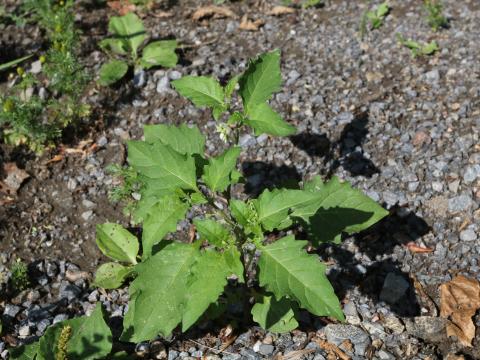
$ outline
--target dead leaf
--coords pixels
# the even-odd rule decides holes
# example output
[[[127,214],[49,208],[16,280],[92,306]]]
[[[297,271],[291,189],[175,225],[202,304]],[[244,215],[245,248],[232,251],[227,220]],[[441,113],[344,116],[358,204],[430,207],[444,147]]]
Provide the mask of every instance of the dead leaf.
[[[112,1],[108,1],[107,4],[111,9],[120,15],[125,15],[128,13],[135,11],[136,7],[135,5],[130,3],[129,0],[116,0]]]
[[[254,21],[249,20],[247,15],[244,15],[241,20],[239,27],[239,29],[249,31],[258,31],[260,27],[264,25],[265,23],[262,19],[258,19]]]
[[[13,202],[18,190],[24,181],[31,176],[25,170],[19,169],[15,163],[12,162],[3,164],[3,170],[7,177],[2,181],[0,181],[0,205],[2,206]]]
[[[317,339],[313,339],[318,345],[330,355],[334,355],[334,358],[338,358],[342,360],[350,360],[350,357],[347,355],[339,348],[334,344],[330,343],[325,340],[320,339],[316,338]]]
[[[267,15],[278,16],[282,15],[295,13],[295,9],[285,6],[274,6],[267,14]]]
[[[414,253],[430,253],[434,251],[434,249],[433,248],[423,247],[418,245],[414,242],[410,242],[406,244],[407,249],[411,252]]]
[[[46,162],[45,161],[45,165],[47,165],[51,163],[55,163],[60,161],[63,160],[64,156],[60,154],[55,155],[52,159],[51,159]]]
[[[435,303],[426,292],[423,287],[422,285],[414,274],[410,274],[410,279],[412,280],[415,290],[416,294],[417,294],[420,301],[420,305],[428,309],[429,311],[429,316],[433,316],[434,317],[438,315],[438,311]]]
[[[235,17],[235,14],[228,8],[223,6],[219,6],[211,5],[209,6],[205,6],[198,9],[193,13],[192,18],[195,21],[199,21],[205,18],[210,17],[216,18]]]
[[[457,355],[454,353],[448,353],[445,358],[445,360],[465,360],[465,357],[462,355]]]
[[[462,345],[468,347],[472,347],[472,341],[475,336],[475,326],[472,320],[472,317],[480,307],[480,284],[477,280],[468,278],[460,274],[451,281],[440,286],[440,315],[444,318],[449,318],[451,322],[446,325],[447,336],[456,336]]]

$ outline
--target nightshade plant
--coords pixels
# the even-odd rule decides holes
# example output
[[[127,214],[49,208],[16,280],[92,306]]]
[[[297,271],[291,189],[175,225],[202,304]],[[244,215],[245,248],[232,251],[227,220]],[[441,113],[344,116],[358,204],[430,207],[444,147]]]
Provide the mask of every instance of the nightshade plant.
[[[401,34],[397,34],[397,39],[400,44],[410,49],[412,58],[415,58],[420,55],[431,55],[440,50],[439,46],[435,40],[430,41],[429,43],[421,44],[413,40],[405,39]]]
[[[140,69],[148,69],[155,66],[172,67],[177,64],[178,58],[175,52],[177,45],[176,40],[170,40],[154,41],[147,44],[142,50],[142,54],[140,57],[138,51],[146,37],[146,33],[143,23],[139,17],[133,13],[129,13],[123,16],[115,16],[110,19],[108,28],[113,37],[105,39],[100,42],[100,47],[112,56],[112,59],[101,66],[99,84],[106,86],[111,85],[123,78],[126,74],[130,66],[134,67],[136,71]]]
[[[143,225],[141,240],[120,225],[109,223],[97,226],[97,243],[102,253],[116,261],[101,265],[96,274],[95,285],[106,288],[118,288],[128,279],[132,279],[129,290],[130,300],[121,340],[135,342],[152,339],[159,334],[167,337],[180,323],[182,331],[189,329],[211,306],[215,306],[224,295],[228,283],[244,288],[247,299],[255,298],[256,303],[252,309],[253,319],[266,329],[277,332],[286,332],[298,326],[294,315],[300,306],[315,315],[344,320],[340,304],[325,274],[325,266],[318,257],[305,251],[307,241],[295,239],[296,230],[301,225],[313,246],[330,241],[339,242],[342,233],[352,234],[367,228],[385,216],[387,212],[367,196],[334,178],[324,184],[318,175],[297,189],[282,189],[266,190],[256,199],[243,200],[234,196],[234,185],[243,179],[236,166],[242,150],[237,144],[240,131],[249,127],[257,134],[284,136],[294,134],[296,130],[271,108],[268,101],[281,88],[280,51],[272,51],[252,60],[243,74],[234,77],[223,87],[214,77],[186,76],[173,82],[175,89],[197,106],[211,108],[221,136],[230,147],[218,156],[205,155],[205,138],[196,126],[148,125],[144,127],[144,141],[128,141],[128,163],[139,175],[141,197],[131,215],[135,223]],[[197,234],[190,243],[166,240],[168,233],[177,231],[177,222],[191,217]],[[243,107],[236,109],[232,97],[237,87]]]

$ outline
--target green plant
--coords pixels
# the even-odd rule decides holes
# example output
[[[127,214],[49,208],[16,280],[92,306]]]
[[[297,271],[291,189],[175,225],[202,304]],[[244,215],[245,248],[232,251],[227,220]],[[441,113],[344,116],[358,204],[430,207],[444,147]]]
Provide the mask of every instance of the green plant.
[[[178,58],[175,52],[177,45],[176,40],[172,40],[154,41],[147,44],[142,50],[142,55],[139,57],[138,50],[144,41],[146,36],[143,22],[133,12],[120,17],[113,16],[109,22],[109,31],[115,36],[105,39],[100,42],[100,47],[115,57],[111,60],[101,66],[99,84],[106,86],[111,85],[125,76],[130,66],[132,66],[136,69],[148,69],[155,66],[172,67],[177,64]]]
[[[319,6],[323,4],[323,0],[283,0],[282,3],[289,6],[300,3],[302,7],[302,8],[306,9],[312,7]]]
[[[415,41],[404,38],[401,34],[397,34],[397,38],[400,44],[410,49],[412,57],[414,58],[420,55],[431,55],[440,49],[438,45],[435,40],[425,44],[421,44]]]
[[[424,0],[424,7],[427,13],[428,13],[427,17],[427,21],[429,25],[434,31],[438,31],[439,29],[444,28],[448,26],[448,20],[443,14],[443,6],[440,0]]]
[[[24,290],[28,288],[31,284],[27,266],[24,262],[19,259],[17,259],[13,264],[11,268],[11,274],[10,283],[12,288],[14,292],[19,292]]]
[[[32,57],[34,55],[29,55],[22,57],[8,62],[3,64],[0,64],[0,71],[3,71],[11,68],[14,67],[20,63]]]
[[[35,151],[41,151],[45,145],[51,144],[61,133],[63,128],[80,118],[87,116],[89,112],[88,106],[82,103],[83,91],[87,83],[88,78],[76,54],[76,48],[78,44],[78,33],[74,26],[73,1],[60,2],[48,0],[30,1],[24,3],[25,8],[38,23],[45,32],[49,41],[49,47],[45,54],[39,57],[42,67],[42,73],[38,75],[26,72],[22,67],[17,68],[18,80],[14,86],[0,96],[0,103],[2,107],[0,114],[0,124],[5,127],[3,134],[6,142],[13,145],[26,144]],[[43,86],[46,90],[43,95],[34,92],[35,86]]]
[[[60,322],[50,326],[39,340],[33,343],[10,349],[10,359],[19,360],[24,360],[28,359],[37,360],[83,360],[110,359],[110,355],[112,348],[112,336],[111,331],[105,320],[105,314],[102,306],[99,302],[90,316],[84,316]]]
[[[362,16],[362,19],[360,25],[360,35],[362,39],[367,31],[367,27],[368,23],[371,29],[376,29],[380,28],[383,24],[384,18],[389,14],[390,8],[387,1],[377,6],[374,10],[367,9]]]
[[[197,127],[162,125],[147,125],[144,129],[144,141],[128,141],[128,160],[142,184],[141,197],[133,212],[133,223],[142,224],[141,247],[137,237],[118,224],[109,223],[97,226],[97,243],[101,251],[115,261],[101,266],[96,275],[96,285],[114,289],[131,277],[129,310],[124,319],[124,331],[120,340],[136,342],[152,339],[159,334],[166,336],[180,323],[183,332],[192,326],[205,312],[218,314],[225,308],[222,304],[242,294],[248,307],[250,297],[257,301],[252,310],[253,317],[263,328],[281,332],[290,330],[298,326],[294,316],[298,307],[303,308],[318,316],[329,316],[340,320],[344,318],[339,302],[325,274],[325,268],[316,255],[305,252],[307,241],[294,239],[298,228],[303,228],[313,246],[330,241],[339,242],[342,233],[352,234],[367,228],[385,216],[387,212],[367,196],[334,178],[324,184],[318,175],[297,189],[265,190],[258,198],[244,200],[234,197],[234,185],[243,179],[236,166],[241,152],[238,142],[240,131],[250,127],[257,134],[284,136],[292,135],[297,131],[271,108],[267,100],[281,88],[280,51],[272,51],[252,60],[243,74],[234,76],[224,87],[213,77],[187,76],[173,82],[174,88],[197,106],[211,109],[216,120],[219,136],[230,146],[218,156],[208,157],[205,153],[206,140]],[[198,239],[189,242],[167,241],[167,234],[177,231],[177,222],[192,216]],[[233,97],[237,86],[242,108],[236,107]]]

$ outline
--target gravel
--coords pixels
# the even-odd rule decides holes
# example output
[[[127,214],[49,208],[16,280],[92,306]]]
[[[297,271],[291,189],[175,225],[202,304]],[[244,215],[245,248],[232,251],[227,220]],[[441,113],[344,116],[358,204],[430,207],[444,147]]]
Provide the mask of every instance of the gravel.
[[[473,2],[444,1],[445,11],[452,20],[450,28],[435,34],[426,26],[419,1],[391,1],[392,11],[380,29],[368,32],[362,42],[357,35],[359,16],[365,9],[365,2],[329,1],[323,8],[302,10],[292,15],[272,17],[244,2],[229,3],[237,15],[252,11],[267,21],[259,32],[240,32],[237,19],[215,19],[198,26],[177,10],[172,18],[162,19],[146,16],[147,27],[154,34],[172,34],[184,44],[197,44],[183,51],[181,64],[170,70],[159,69],[139,73],[112,91],[102,90],[89,99],[94,103],[108,103],[109,113],[95,113],[95,119],[109,119],[92,138],[99,149],[85,156],[66,155],[62,162],[45,165],[47,161],[26,161],[25,166],[32,177],[23,187],[0,229],[2,264],[7,269],[12,259],[10,254],[20,254],[29,261],[39,260],[43,267],[36,275],[33,293],[19,302],[7,301],[2,308],[4,320],[9,319],[8,330],[20,343],[42,334],[48,325],[85,313],[97,301],[101,301],[112,316],[124,313],[128,295],[125,289],[105,294],[89,288],[87,279],[78,283],[67,279],[66,270],[73,260],[90,272],[103,260],[95,245],[95,224],[109,221],[128,222],[108,199],[108,192],[115,179],[104,170],[108,164],[125,162],[124,140],[141,138],[143,124],[152,123],[194,123],[211,136],[206,145],[212,154],[223,148],[208,110],[199,110],[176,94],[169,84],[184,75],[214,75],[223,81],[244,69],[248,58],[268,49],[281,48],[284,85],[271,101],[271,106],[299,129],[297,137],[277,138],[245,134],[239,139],[243,150],[241,160],[249,194],[257,194],[266,187],[275,187],[289,179],[300,180],[318,174],[325,178],[334,175],[348,181],[387,208],[391,215],[372,229],[355,237],[348,237],[339,245],[324,245],[318,253],[328,262],[328,274],[337,291],[344,299],[347,324],[325,324],[316,317],[305,317],[310,333],[277,335],[270,344],[262,343],[268,335],[253,328],[244,332],[219,356],[224,359],[256,359],[309,346],[316,350],[307,359],[326,359],[328,354],[316,347],[309,337],[316,335],[340,346],[346,338],[354,344],[349,356],[355,359],[365,358],[368,348],[379,359],[445,356],[455,346],[444,334],[445,321],[436,316],[421,316],[426,310],[409,279],[413,274],[431,298],[438,302],[438,287],[458,272],[480,280],[479,252],[480,194],[480,125],[479,34],[480,8]],[[412,59],[408,50],[397,45],[395,33],[421,41],[437,40],[442,50],[434,56]],[[213,356],[207,349],[188,342],[166,342],[167,359],[187,358],[202,353]],[[425,254],[413,254],[406,245],[411,242],[434,250]],[[92,69],[100,63],[94,58],[103,55],[93,52],[91,56]],[[6,162],[19,155],[0,152]],[[0,357],[6,358],[5,344],[0,342]],[[34,35],[25,38],[33,44]],[[252,349],[258,341],[258,352]]]

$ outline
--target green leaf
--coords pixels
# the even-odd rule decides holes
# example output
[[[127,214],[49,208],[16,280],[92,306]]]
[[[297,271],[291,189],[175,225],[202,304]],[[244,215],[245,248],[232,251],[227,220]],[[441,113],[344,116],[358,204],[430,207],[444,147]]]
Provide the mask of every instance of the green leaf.
[[[153,246],[163,240],[164,237],[170,232],[176,231],[178,222],[184,218],[187,210],[188,210],[188,205],[184,203],[174,195],[162,197],[154,206],[153,204],[143,224],[142,244],[143,252],[142,258],[145,259],[151,255]]]
[[[243,226],[247,226],[249,221],[248,221],[250,214],[250,210],[248,207],[247,203],[243,201],[234,199],[231,199],[229,205],[230,210],[233,216],[238,223]]]
[[[439,47],[435,40],[430,42],[423,46],[422,47],[421,52],[422,50],[422,54],[426,55],[430,55],[434,53],[439,50]]]
[[[128,141],[128,159],[131,166],[141,174],[152,179],[157,179],[163,182],[164,186],[172,189],[179,188],[196,190],[196,171],[194,159],[189,156],[183,155],[173,150],[170,146],[164,145],[158,142],[153,144],[141,141]]]
[[[32,57],[33,55],[34,54],[30,55],[29,55],[16,59],[3,64],[0,64],[0,71],[2,71],[11,68],[28,59]]]
[[[377,7],[376,14],[378,17],[382,18],[384,17],[389,13],[390,9],[387,2],[384,2]]]
[[[209,160],[209,164],[204,167],[204,173],[202,177],[208,187],[213,191],[225,191],[231,183],[230,175],[236,166],[237,160],[241,152],[241,147],[232,147],[220,156]]]
[[[96,240],[97,245],[103,254],[115,260],[136,264],[136,258],[139,248],[138,240],[135,236],[118,224],[112,223],[106,223],[104,224],[98,224],[96,228],[97,235]]]
[[[218,105],[214,106],[212,110],[212,114],[215,120],[218,120],[227,109],[229,107],[225,104],[221,104],[223,105]]]
[[[201,239],[206,240],[211,244],[219,248],[224,248],[228,241],[231,237],[230,231],[226,227],[216,220],[208,219],[194,219],[193,222],[199,234]]]
[[[228,268],[225,263],[222,255],[214,251],[203,251],[197,258],[195,263],[192,268],[192,275],[188,283],[188,288],[185,299],[186,303],[182,318],[182,332],[186,332],[208,308],[212,303],[216,302],[218,298],[222,293],[227,282],[226,278],[229,274]]]
[[[38,341],[33,343],[9,349],[9,359],[14,360],[32,360],[36,359],[38,350],[39,348],[39,343]]]
[[[111,353],[112,345],[112,335],[110,329],[105,321],[105,315],[101,304],[99,302],[90,317],[84,316],[60,322],[48,328],[44,335],[40,340],[39,349],[37,357],[38,360],[50,360],[55,359],[57,348],[58,340],[63,327],[68,326],[72,327],[72,333],[67,345],[67,355],[69,360],[91,360],[102,359]]]
[[[193,245],[173,242],[165,246],[162,250],[136,266],[137,278],[130,284],[130,299],[128,311],[124,320],[124,332],[120,340],[138,343],[143,341],[152,339],[158,335],[168,336],[175,327],[181,322],[185,296],[188,289],[187,283],[190,276],[192,266],[198,254],[198,250]]]
[[[129,51],[129,47],[126,41],[122,39],[118,38],[108,38],[101,41],[100,40],[99,46],[105,51],[111,51],[117,54],[122,55],[127,55]]]
[[[235,246],[232,246],[228,248],[223,252],[224,261],[228,267],[229,272],[237,277],[239,283],[245,283],[244,276],[244,267],[241,258],[241,254]]]
[[[144,131],[145,141],[152,144],[158,141],[165,145],[167,145],[180,154],[198,154],[203,155],[205,148],[205,136],[200,131],[197,126],[188,127],[185,123],[179,126],[162,124],[158,124],[156,125],[144,125]]]
[[[92,285],[106,289],[117,289],[123,284],[125,280],[132,272],[131,268],[113,262],[103,264],[97,269],[94,282]]]
[[[235,76],[229,80],[224,89],[225,95],[227,99],[230,99],[241,77],[241,75],[237,75]]]
[[[280,115],[273,110],[267,103],[260,103],[250,108],[249,116],[243,121],[254,129],[256,136],[264,133],[276,136],[288,136],[296,133],[296,128],[282,119]]]
[[[322,183],[320,178],[316,177],[311,183],[305,185],[306,191],[312,195],[311,201],[298,206],[290,216],[302,219],[306,228],[314,237],[312,240],[317,243],[319,242],[332,241],[343,232],[350,234],[356,233],[366,229],[380,220],[389,213],[381,206],[358,190],[351,188],[350,184],[340,182],[338,178],[334,177],[327,183]]]
[[[298,327],[298,323],[295,318],[295,314],[293,309],[294,303],[284,297],[277,301],[273,296],[263,296],[260,301],[256,302],[251,311],[253,316],[253,320],[259,324],[264,329],[271,332],[280,333],[288,332]]]
[[[124,351],[116,353],[115,354],[111,356],[111,360],[133,360],[134,358]]]
[[[129,13],[119,17],[115,16],[111,17],[109,23],[108,30],[113,34],[124,42],[128,48],[134,55],[136,57],[138,47],[142,44],[145,38],[145,31],[143,23],[139,17],[133,13]]]
[[[262,193],[254,203],[258,214],[258,220],[268,232],[277,229],[283,229],[291,225],[292,222],[289,216],[292,209],[309,204],[315,197],[313,193],[301,190],[277,189],[271,191],[267,189]]]
[[[288,297],[298,302],[301,307],[318,316],[329,316],[343,321],[344,317],[338,300],[325,274],[325,265],[319,261],[317,256],[308,254],[302,249],[308,242],[296,240],[293,236],[288,236],[263,247],[259,262],[259,284],[275,295],[277,301],[284,297]]]
[[[104,86],[108,86],[113,84],[119,80],[124,77],[128,70],[128,64],[123,61],[119,60],[113,60],[109,62],[102,65],[100,69],[100,76],[99,81],[100,85]]]
[[[240,94],[242,98],[245,111],[248,115],[253,107],[259,104],[264,103],[271,97],[273,93],[279,91],[281,87],[280,56],[280,51],[278,50],[263,54],[251,62],[245,72],[241,77],[239,81],[240,87]]]
[[[178,61],[178,57],[175,51],[177,47],[177,40],[164,40],[162,41],[155,41],[150,43],[143,49],[142,53],[141,64],[144,68],[148,69],[154,66],[162,66],[167,68],[174,67]]]
[[[222,88],[218,81],[212,77],[198,76],[185,76],[172,82],[172,84],[179,93],[193,102],[196,106],[200,107],[205,106],[209,107],[222,106],[224,105],[224,93]]]

